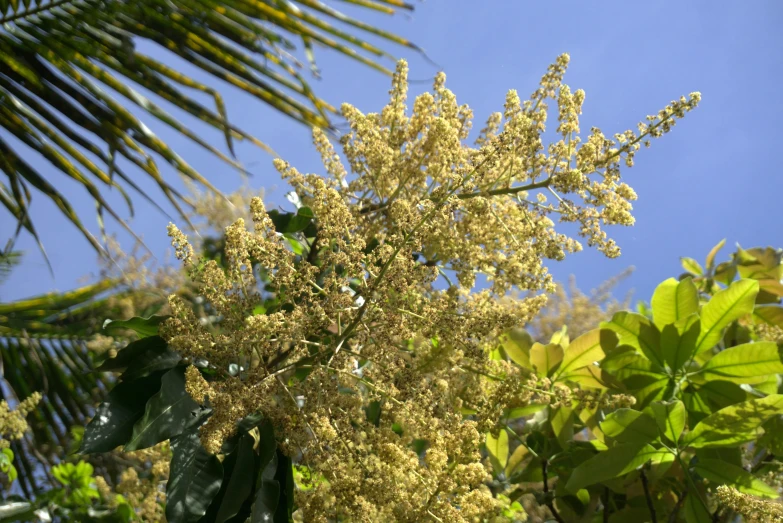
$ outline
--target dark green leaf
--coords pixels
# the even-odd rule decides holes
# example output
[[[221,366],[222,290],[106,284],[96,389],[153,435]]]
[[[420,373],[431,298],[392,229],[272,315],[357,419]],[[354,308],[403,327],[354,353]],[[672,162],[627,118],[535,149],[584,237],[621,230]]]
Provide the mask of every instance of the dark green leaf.
[[[103,328],[106,333],[110,335],[121,333],[125,330],[132,330],[141,338],[143,338],[157,335],[160,324],[169,318],[169,316],[152,316],[148,318],[134,317],[128,320],[116,320],[118,321],[107,320],[104,324]]]
[[[134,381],[122,382],[116,385],[107,398],[97,409],[94,417],[86,427],[79,453],[86,454],[110,451],[117,447],[126,443],[132,435],[134,425],[143,415],[147,401],[159,391],[163,372],[159,372]]]
[[[199,408],[198,404],[188,394],[185,389],[185,366],[180,366],[166,372],[161,379],[161,387],[157,394],[147,402],[143,417],[135,423],[131,439],[125,446],[124,451],[128,452],[150,447],[158,443],[172,438],[180,434],[192,421]]]
[[[592,458],[586,461],[575,468],[568,481],[566,487],[569,492],[575,492],[584,487],[616,478],[624,475],[643,465],[660,452],[648,444],[640,443],[623,443],[597,454]]]
[[[658,438],[658,430],[656,422],[653,418],[645,413],[626,408],[622,408],[616,410],[608,415],[600,425],[601,429],[605,435],[610,437],[621,443],[634,443],[643,444],[652,442]]]
[[[146,359],[149,352],[152,359],[167,351],[167,344],[164,339],[156,335],[143,338],[130,343],[124,348],[119,351],[115,357],[106,360],[95,370],[102,371],[122,371],[128,368],[132,364],[140,359]]]
[[[234,466],[216,518],[216,523],[223,523],[237,514],[240,510],[247,497],[251,494],[254,480],[255,456],[253,450],[254,439],[249,434],[244,434],[238,445],[236,462]]]
[[[218,492],[222,483],[223,471],[221,464],[217,457],[209,453],[201,447],[198,434],[199,429],[195,428],[170,440],[173,456],[166,491],[166,518],[169,523],[182,523],[198,521],[206,512],[212,500]]]

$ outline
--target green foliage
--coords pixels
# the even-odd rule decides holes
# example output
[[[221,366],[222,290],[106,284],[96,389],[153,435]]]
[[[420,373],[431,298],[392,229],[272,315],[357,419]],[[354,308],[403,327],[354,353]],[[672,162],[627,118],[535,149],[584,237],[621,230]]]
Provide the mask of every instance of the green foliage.
[[[0,169],[8,179],[0,188],[0,204],[37,240],[38,232],[29,214],[33,188],[54,202],[68,221],[77,227],[97,251],[104,252],[100,243],[86,227],[53,176],[32,166],[8,138],[12,137],[45,158],[55,171],[83,186],[95,202],[102,232],[104,213],[127,225],[104,197],[103,187],[119,190],[133,215],[131,189],[148,199],[129,167],[150,178],[183,216],[182,203],[189,203],[164,177],[158,163],[160,158],[182,175],[213,189],[207,180],[153,132],[146,118],[158,120],[240,171],[245,170],[234,154],[236,140],[246,140],[271,152],[265,144],[230,122],[221,92],[160,59],[157,52],[144,54],[140,43],[152,44],[182,59],[201,72],[245,92],[283,114],[306,125],[328,128],[336,108],[316,95],[301,73],[301,64],[291,53],[296,47],[292,40],[300,39],[313,73],[317,74],[312,45],[322,45],[381,72],[391,74],[380,60],[393,58],[386,51],[362,38],[357,30],[381,40],[418,50],[411,42],[342,13],[321,1],[272,2],[187,0],[126,2],[117,0],[44,0],[32,1],[0,0],[0,127],[5,133],[0,139]],[[194,132],[176,116],[142,93],[141,88],[222,133],[230,154],[226,154]],[[363,7],[388,14],[414,8],[405,2],[357,2]],[[213,103],[205,104],[192,94],[207,96]],[[147,118],[138,117],[130,108],[139,109]]]

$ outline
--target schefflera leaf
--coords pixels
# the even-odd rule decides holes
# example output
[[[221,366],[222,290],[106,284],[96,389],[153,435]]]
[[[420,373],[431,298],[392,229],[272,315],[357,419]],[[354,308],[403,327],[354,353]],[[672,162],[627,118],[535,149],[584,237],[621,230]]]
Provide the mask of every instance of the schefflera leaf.
[[[763,398],[756,398],[729,406],[711,414],[702,420],[689,432],[683,436],[683,446],[689,446],[695,448],[734,447],[754,440],[763,433],[762,425],[773,416],[783,414],[783,394],[773,394]]]

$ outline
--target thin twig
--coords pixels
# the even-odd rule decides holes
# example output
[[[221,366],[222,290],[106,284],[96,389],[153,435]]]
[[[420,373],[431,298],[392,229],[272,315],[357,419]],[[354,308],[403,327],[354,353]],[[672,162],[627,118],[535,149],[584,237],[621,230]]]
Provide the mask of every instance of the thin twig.
[[[647,504],[651,517],[652,523],[657,523],[657,518],[653,502],[649,488],[648,479],[643,469],[641,472],[641,479],[644,491]]]

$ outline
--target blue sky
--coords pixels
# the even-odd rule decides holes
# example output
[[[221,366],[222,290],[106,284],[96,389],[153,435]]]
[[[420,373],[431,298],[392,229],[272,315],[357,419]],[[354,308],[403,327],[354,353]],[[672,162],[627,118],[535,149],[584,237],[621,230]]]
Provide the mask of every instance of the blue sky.
[[[501,110],[507,89],[518,89],[523,98],[534,90],[541,75],[560,52],[572,55],[566,83],[587,92],[581,124],[584,130],[596,125],[608,134],[625,130],[681,95],[701,90],[703,102],[667,135],[639,154],[634,168],[625,172],[626,180],[640,196],[634,206],[637,223],[633,228],[614,228],[609,231],[623,249],[623,256],[612,261],[589,249],[549,268],[560,281],[574,273],[581,288],[587,290],[633,264],[637,271],[619,291],[634,287],[637,298],[648,299],[657,282],[680,273],[679,256],[690,256],[702,260],[710,248],[724,237],[729,245],[783,247],[783,233],[778,221],[783,183],[776,147],[783,114],[783,31],[783,3],[776,0],[747,2],[669,1],[641,2],[531,2],[520,0],[431,0],[417,3],[413,15],[391,17],[345,8],[363,19],[404,36],[421,46],[447,75],[447,86],[474,109],[477,130],[491,112]],[[32,239],[23,235],[16,246],[26,252],[26,261],[0,289],[0,299],[6,301],[53,290],[70,290],[96,270],[96,255],[75,229],[62,219],[55,207],[39,195],[33,197],[33,212],[56,274],[52,278]],[[229,119],[273,147],[285,159],[304,172],[323,172],[307,128],[288,120],[255,99],[199,74],[197,78],[219,87],[226,97]],[[386,102],[390,79],[335,53],[315,49],[324,79],[313,82],[318,94],[336,105],[346,100],[365,112],[378,111]],[[153,120],[147,124],[220,189],[227,192],[242,186],[242,178],[219,160]],[[263,188],[270,205],[283,204],[286,187],[280,181],[267,152],[242,144],[238,149],[239,158],[256,174],[248,181],[252,188]],[[160,262],[167,259],[166,217],[137,197],[135,217],[129,223],[142,237]],[[411,80],[424,80],[411,86],[412,97],[429,88],[437,67],[409,49],[386,45],[390,51],[409,60]],[[64,191],[80,209],[87,224],[96,231],[93,203],[79,190],[63,181]],[[222,134],[178,115],[217,145],[222,146]],[[15,223],[6,213],[0,221],[0,241],[12,235]],[[42,160],[29,160],[58,183],[65,178]],[[162,194],[145,184],[157,201],[163,202]],[[133,244],[124,233],[119,235],[128,249]],[[121,229],[109,221],[109,232]]]

